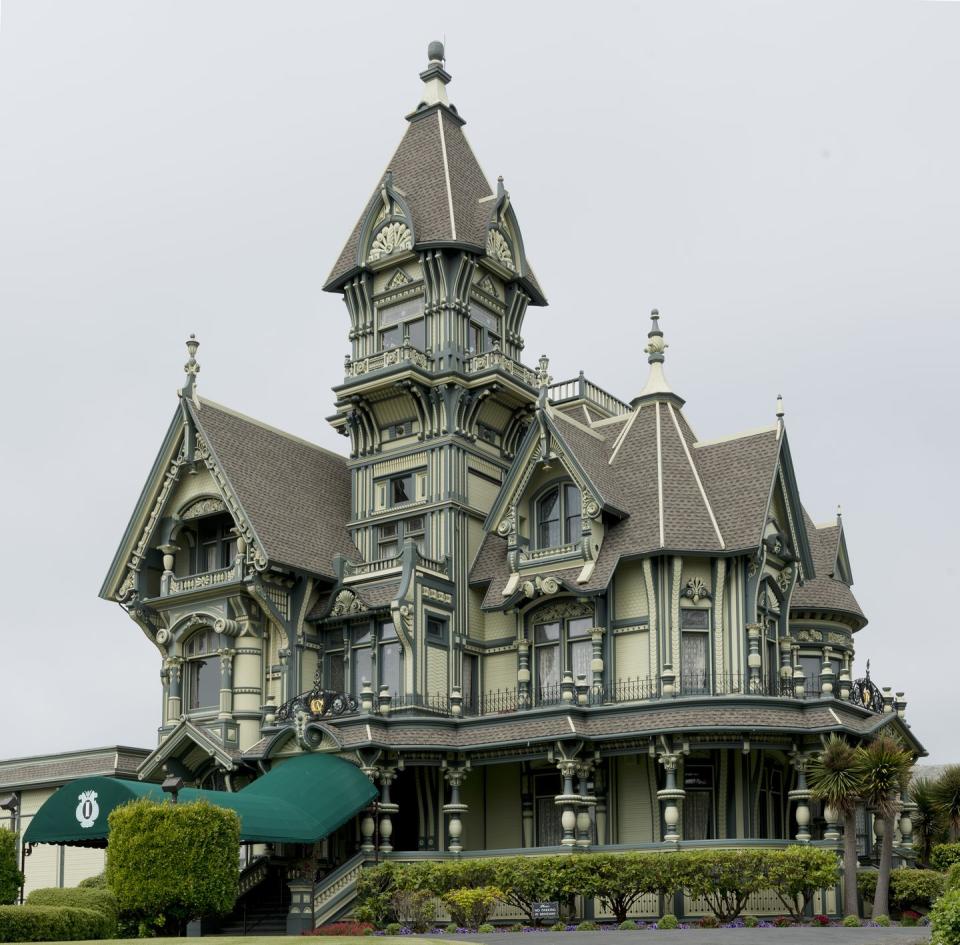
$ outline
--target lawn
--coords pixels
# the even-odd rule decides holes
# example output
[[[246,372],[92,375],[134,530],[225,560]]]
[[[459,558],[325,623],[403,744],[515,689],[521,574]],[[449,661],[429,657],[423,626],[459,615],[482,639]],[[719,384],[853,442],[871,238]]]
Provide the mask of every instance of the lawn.
[[[299,937],[279,936],[205,936],[196,940],[204,945],[258,945],[277,945],[282,942],[291,942]],[[369,945],[373,942],[389,945],[397,945],[402,941],[407,945],[411,942],[409,937],[378,936],[375,938],[359,936],[311,936],[310,941],[333,943],[337,945]],[[160,937],[147,939],[118,939],[110,940],[110,945],[150,945],[185,945],[188,939],[172,937]],[[439,943],[440,940],[417,937],[418,945],[429,942]],[[45,945],[66,945],[66,943],[45,943]]]

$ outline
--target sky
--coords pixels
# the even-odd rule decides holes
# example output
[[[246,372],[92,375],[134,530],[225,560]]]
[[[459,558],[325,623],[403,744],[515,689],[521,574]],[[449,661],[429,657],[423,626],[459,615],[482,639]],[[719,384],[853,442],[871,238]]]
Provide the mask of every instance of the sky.
[[[906,692],[908,720],[936,763],[957,761],[956,629],[948,613],[958,589],[955,419],[960,300],[960,124],[956,119],[960,2],[828,2],[458,3],[186,2],[3,0],[0,22],[0,364],[7,400],[3,415],[0,659],[0,758],[117,743],[153,747],[160,718],[160,656],[118,606],[96,596],[176,405],[188,333],[197,333],[200,394],[343,453],[347,443],[326,424],[348,346],[346,308],[320,288],[419,101],[427,43],[445,37],[451,96],[488,178],[503,174],[549,308],[530,310],[525,326],[529,364],[546,351],[556,380],[584,373],[627,400],[643,387],[649,310],[657,306],[668,344],[666,372],[698,437],[708,439],[770,424],[780,392],[802,499],[816,522],[830,520],[841,502],[858,598],[871,623],[857,638],[857,674],[870,658],[873,681]]]

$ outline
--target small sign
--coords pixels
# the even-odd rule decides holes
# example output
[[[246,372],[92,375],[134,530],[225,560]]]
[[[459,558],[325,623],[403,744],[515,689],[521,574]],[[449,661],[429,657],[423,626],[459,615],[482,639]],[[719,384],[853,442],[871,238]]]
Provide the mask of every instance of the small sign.
[[[534,902],[532,905],[532,919],[541,921],[546,920],[556,922],[559,917],[559,903],[555,901],[550,902]]]
[[[87,829],[93,826],[100,812],[97,802],[98,795],[94,790],[89,790],[81,793],[78,797],[79,802],[75,812],[76,818],[82,828]]]

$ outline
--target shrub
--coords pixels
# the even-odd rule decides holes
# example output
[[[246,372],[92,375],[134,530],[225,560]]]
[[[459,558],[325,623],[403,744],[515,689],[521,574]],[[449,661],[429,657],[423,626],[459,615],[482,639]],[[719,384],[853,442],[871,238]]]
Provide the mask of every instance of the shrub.
[[[637,923],[633,920],[627,919],[620,923],[618,927],[621,931],[634,931],[638,929]]]
[[[560,931],[566,931],[566,927],[565,923],[559,921],[550,926],[550,930],[555,932]]]
[[[657,929],[664,930],[668,930],[677,929],[679,926],[679,922],[675,915],[667,914],[660,918],[656,923]]]
[[[26,898],[26,904],[33,906],[48,906],[87,909],[100,912],[106,916],[110,923],[112,937],[117,934],[118,909],[117,898],[109,889],[87,888],[43,888],[32,891]]]
[[[204,916],[228,913],[234,905],[238,886],[237,853],[239,846],[239,818],[235,812],[200,801],[188,803],[158,803],[144,798],[116,808],[109,815],[110,840],[106,874],[109,886],[116,892],[120,912],[125,918],[160,927],[165,931],[182,934],[188,921]]]
[[[484,923],[477,928],[477,932],[485,934],[495,932],[495,927],[488,923]]]
[[[738,917],[750,895],[764,888],[766,868],[770,858],[768,851],[744,849],[733,850],[705,851],[692,852],[684,856],[685,873],[682,884],[694,898],[700,896],[706,900],[712,912],[722,924]]]
[[[459,928],[457,924],[452,922],[445,926],[445,930],[447,933],[454,934],[458,932]]]
[[[21,906],[3,905],[0,909],[0,942],[53,941],[66,941],[110,938],[116,932],[116,922],[102,912],[91,909],[57,906],[25,905]]]
[[[872,922],[876,925],[882,927],[890,927],[891,923],[890,918],[885,915],[879,915],[872,918]]]
[[[947,871],[953,864],[960,863],[960,843],[947,843],[935,845],[933,848],[930,860],[930,864],[933,869],[943,872]]]
[[[829,926],[830,920],[828,916],[823,914],[816,914],[812,920],[812,924],[816,926],[825,927]]]
[[[109,889],[106,879],[106,875],[104,871],[96,875],[85,878],[78,883],[78,888]]]
[[[759,918],[753,915],[748,915],[743,917],[744,926],[747,928],[754,928],[758,927],[760,922]]]
[[[801,920],[816,890],[833,886],[837,879],[838,867],[836,855],[830,851],[806,846],[794,846],[773,852],[767,857],[765,887],[772,889],[795,921]]]
[[[935,903],[930,915],[932,933],[931,940],[938,945],[960,945],[960,891],[955,890],[944,895]]]
[[[518,923],[514,923],[509,926],[507,930],[510,932],[523,933],[523,928],[522,924]]]
[[[595,922],[591,920],[586,920],[581,922],[577,926],[577,931],[599,931],[599,925]]]
[[[390,922],[384,928],[385,934],[389,936],[396,936],[400,934],[401,928],[400,923],[394,922]]]
[[[946,874],[945,879],[944,892],[948,892],[956,889],[960,889],[960,863],[950,865],[950,867]]]
[[[395,917],[401,923],[411,928],[414,932],[421,933],[427,932],[431,927],[436,915],[436,907],[433,895],[428,889],[396,889],[391,898],[391,903]]]
[[[700,928],[707,929],[718,928],[720,924],[716,916],[712,915],[706,915],[699,920],[698,925]]]
[[[600,853],[566,858],[568,884],[564,890],[568,893],[581,893],[598,898],[613,914],[617,922],[623,922],[634,905],[645,894],[673,895],[682,887],[683,868],[687,861],[688,853],[648,853],[630,852],[621,854],[608,854]]]
[[[785,916],[779,916],[773,919],[773,925],[778,928],[791,927],[795,924],[792,918]]]
[[[0,905],[12,904],[17,901],[21,885],[23,881],[23,876],[18,867],[17,854],[17,846],[18,834],[10,830],[0,828]]]
[[[302,934],[321,936],[364,936],[372,934],[374,927],[370,923],[351,921],[341,921],[323,925]]]
[[[859,928],[862,924],[860,918],[855,915],[846,915],[842,921],[842,927],[854,927]]]
[[[476,928],[486,923],[497,902],[503,897],[500,888],[490,886],[452,890],[443,894],[443,900],[450,912],[452,920],[460,927]]]
[[[932,870],[922,870],[903,867],[891,871],[889,903],[900,911],[918,908],[929,909],[932,904],[945,890],[947,879],[944,875]],[[878,875],[876,871],[865,871],[858,874],[857,885],[860,893],[864,899],[870,901],[874,899]]]
[[[503,900],[524,912],[535,926],[540,924],[533,914],[533,903],[556,901],[565,898],[574,883],[575,867],[571,857],[515,857],[495,858],[489,861],[493,869],[494,885],[501,889]]]

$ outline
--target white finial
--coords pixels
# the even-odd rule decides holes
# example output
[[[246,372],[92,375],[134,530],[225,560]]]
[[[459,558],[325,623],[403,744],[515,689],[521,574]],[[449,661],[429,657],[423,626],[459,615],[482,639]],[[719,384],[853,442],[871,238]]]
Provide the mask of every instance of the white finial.
[[[784,407],[782,395],[778,393],[776,401],[776,415],[778,419],[782,419],[784,416]]]
[[[838,522],[838,524],[842,517],[842,509],[840,504],[838,503],[836,511],[836,515]]]
[[[648,377],[645,386],[634,400],[634,404],[641,398],[651,395],[674,394],[664,374],[663,365],[665,358],[665,351],[669,345],[665,342],[663,332],[658,324],[660,316],[657,309],[653,309],[650,314],[651,322],[651,327],[648,333],[648,342],[643,350],[648,356],[648,362],[650,366]]]
[[[196,378],[200,370],[200,364],[195,358],[199,345],[195,335],[191,333],[186,342],[186,346],[188,354],[188,359],[184,366],[184,371],[186,375],[186,383],[180,392],[181,396],[191,397],[197,404],[196,385]]]
[[[421,105],[428,106],[439,104],[449,106],[449,100],[447,95],[446,86],[451,79],[450,74],[444,69],[445,57],[444,44],[439,41],[432,41],[428,47],[428,68],[420,73],[420,78],[426,84]]]

